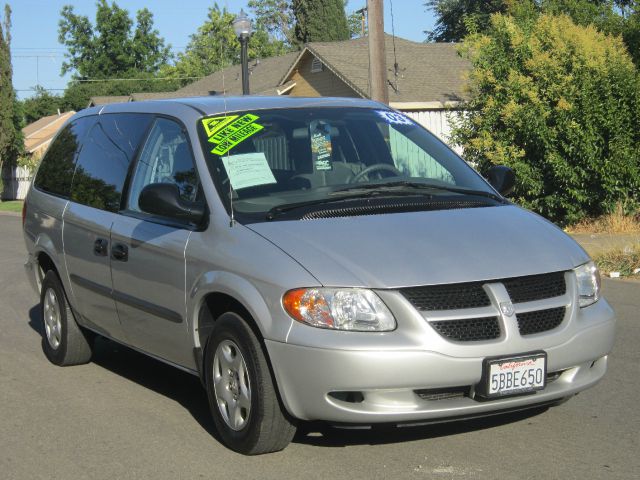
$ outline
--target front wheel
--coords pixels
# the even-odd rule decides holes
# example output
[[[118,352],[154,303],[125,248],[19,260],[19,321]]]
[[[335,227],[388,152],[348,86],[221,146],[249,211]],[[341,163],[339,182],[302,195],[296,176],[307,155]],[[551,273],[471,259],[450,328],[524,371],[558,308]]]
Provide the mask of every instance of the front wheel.
[[[206,388],[211,412],[217,429],[224,443],[230,448],[240,453],[254,455],[282,450],[289,444],[296,430],[294,423],[289,418],[280,403],[264,352],[258,339],[244,319],[235,313],[230,312],[222,315],[216,321],[206,346],[205,361]]]

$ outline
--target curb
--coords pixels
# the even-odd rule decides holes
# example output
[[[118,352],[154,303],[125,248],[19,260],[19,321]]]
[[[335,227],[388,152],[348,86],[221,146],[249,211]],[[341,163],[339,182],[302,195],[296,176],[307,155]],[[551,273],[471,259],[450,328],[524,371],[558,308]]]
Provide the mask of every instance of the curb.
[[[4,211],[0,211],[0,216],[8,216],[21,217],[21,213],[15,212]]]

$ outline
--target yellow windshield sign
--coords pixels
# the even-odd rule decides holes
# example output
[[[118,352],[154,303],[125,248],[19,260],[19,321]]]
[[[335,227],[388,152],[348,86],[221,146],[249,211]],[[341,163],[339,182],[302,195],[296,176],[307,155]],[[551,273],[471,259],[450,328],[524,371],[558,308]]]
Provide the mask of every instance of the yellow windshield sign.
[[[227,152],[240,143],[264,128],[264,126],[254,122],[260,117],[252,114],[246,114],[242,116],[236,115],[208,118],[202,120],[204,129],[207,134],[209,142],[216,146],[210,152],[218,155],[222,155]]]

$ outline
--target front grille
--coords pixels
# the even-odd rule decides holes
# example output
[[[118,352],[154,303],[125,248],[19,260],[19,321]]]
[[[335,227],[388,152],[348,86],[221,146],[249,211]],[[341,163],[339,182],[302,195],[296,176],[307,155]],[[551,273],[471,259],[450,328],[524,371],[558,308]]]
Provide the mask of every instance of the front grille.
[[[566,285],[563,272],[554,272],[552,273],[503,279],[440,285],[411,287],[400,289],[401,294],[418,310],[425,311],[465,309],[490,306],[490,300],[482,285],[486,283],[503,283],[513,303],[520,303],[546,299],[560,296],[566,294]]]
[[[472,282],[466,283],[405,288],[400,290],[402,294],[413,306],[419,310],[445,310],[464,309],[487,306],[490,305],[490,300],[487,294],[482,287],[483,282]]]
[[[483,317],[481,318],[462,319],[456,320],[434,321],[428,323],[442,336],[457,341],[465,342],[472,341],[491,340],[499,337],[501,332],[497,317]]]
[[[523,313],[516,314],[519,330],[521,335],[528,335],[548,331],[556,328],[562,323],[565,313],[565,307],[560,307],[549,309]]]
[[[520,303],[551,298],[564,295],[566,291],[566,285],[564,277],[564,272],[555,272],[553,273],[511,278],[502,280],[503,283],[511,299],[512,303]]]

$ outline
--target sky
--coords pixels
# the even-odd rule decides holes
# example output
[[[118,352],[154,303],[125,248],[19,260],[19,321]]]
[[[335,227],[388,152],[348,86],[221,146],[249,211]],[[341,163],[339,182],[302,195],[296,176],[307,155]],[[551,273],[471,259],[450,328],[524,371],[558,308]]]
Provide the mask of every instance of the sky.
[[[33,86],[40,85],[55,94],[61,94],[70,77],[60,75],[65,49],[58,41],[57,29],[62,7],[67,4],[73,5],[75,13],[85,15],[94,23],[96,9],[94,0],[4,0],[12,8],[12,45],[13,83],[19,98],[23,99],[33,94]],[[154,15],[154,24],[167,44],[171,45],[174,52],[183,51],[189,41],[189,37],[204,23],[209,8],[215,1],[191,0],[146,0],[115,0],[119,6],[128,10],[131,17],[135,19],[135,12],[146,6]],[[397,36],[420,42],[427,38],[423,31],[433,28],[434,17],[424,6],[424,0],[384,0],[385,12],[385,32],[392,33],[391,9],[393,8],[393,25]],[[242,7],[247,11],[247,0],[217,0],[218,5],[232,12],[239,12]],[[366,5],[366,0],[348,0],[347,12],[359,9]]]

